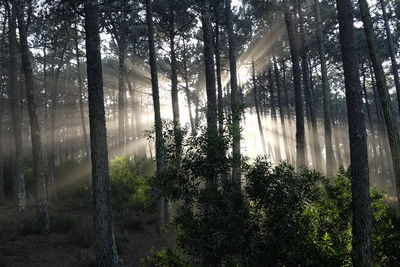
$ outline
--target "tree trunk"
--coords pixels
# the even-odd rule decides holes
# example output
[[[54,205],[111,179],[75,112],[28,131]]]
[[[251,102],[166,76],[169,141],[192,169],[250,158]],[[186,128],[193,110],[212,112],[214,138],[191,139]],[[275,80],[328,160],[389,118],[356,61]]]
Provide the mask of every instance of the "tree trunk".
[[[335,159],[333,150],[332,139],[332,134],[331,117],[332,119],[331,110],[331,101],[330,90],[328,81],[326,61],[325,49],[323,41],[322,24],[321,17],[320,13],[319,0],[315,0],[316,18],[318,44],[318,46],[321,64],[322,86],[323,92],[324,120],[325,142],[326,171],[327,176],[332,176],[334,173]]]
[[[236,46],[235,35],[233,29],[232,15],[231,6],[231,0],[225,0],[226,24],[228,33],[229,51],[230,74],[231,94],[232,125],[232,150],[233,162],[232,177],[234,181],[240,185],[241,179],[241,148],[240,150],[241,133],[240,122],[242,110],[242,105],[240,97],[240,93],[238,89],[237,80],[237,70],[236,61],[237,63],[236,54]],[[224,109],[221,102],[221,107],[219,102],[219,108]],[[221,96],[222,94],[222,87],[221,89]]]
[[[276,110],[275,95],[275,91],[272,73],[272,69],[270,67],[267,74],[270,94],[271,119],[272,121],[272,127],[273,139],[274,145],[273,143],[275,158],[275,162],[278,163],[281,161],[280,139],[280,137],[278,127]]]
[[[58,92],[59,78],[62,66],[64,63],[64,57],[67,47],[65,44],[64,46],[55,76],[53,77],[54,83],[52,83],[51,100],[51,104],[49,108],[50,110],[50,148],[48,158],[48,186],[50,198],[52,200],[56,199],[55,184],[55,167],[56,157],[55,153],[56,149],[56,142],[55,138],[56,134],[56,117],[58,96]]]
[[[367,117],[371,135],[370,139],[372,144],[372,158],[370,161],[370,165],[371,165],[374,172],[377,172],[376,168],[377,158],[376,150],[375,133],[374,126],[372,122],[372,117],[371,115],[369,102],[366,85],[366,78],[365,69],[363,65],[362,67],[362,78],[363,82],[362,85],[365,102],[365,108],[367,112]]]
[[[85,16],[86,47],[89,111],[90,134],[91,148],[92,172],[92,182],[94,202],[94,219],[96,246],[96,254],[97,266],[106,267],[118,266],[119,261],[114,236],[114,232],[109,175],[107,139],[104,102],[101,55],[100,46],[98,0],[87,0],[84,7]]]
[[[89,161],[90,157],[88,136],[86,126],[85,113],[84,109],[83,96],[83,89],[81,73],[80,57],[79,50],[79,38],[78,34],[77,25],[75,25],[75,46],[77,66],[78,91],[78,96],[80,115],[82,127],[82,132],[83,136],[86,155],[87,160]]]
[[[0,200],[1,202],[4,201],[5,196],[4,193],[4,173],[3,154],[3,146],[4,148],[3,133],[2,123],[4,112],[4,107],[5,103],[3,93],[3,88],[0,88]]]
[[[394,45],[391,31],[387,14],[386,9],[385,0],[380,0],[381,8],[385,26],[386,36],[387,34],[387,39],[392,66],[392,70],[396,89],[397,99],[399,111],[400,113],[400,80],[398,70],[398,65],[397,65],[395,49]]]
[[[369,49],[371,60],[374,70],[380,102],[382,107],[383,113],[388,135],[394,170],[398,199],[398,208],[400,208],[400,135],[397,123],[395,117],[395,113],[391,103],[390,96],[388,90],[382,63],[378,50],[377,42],[373,27],[373,23],[369,11],[368,3],[364,0],[359,0],[360,12],[363,23]]]
[[[282,79],[283,83],[284,95],[285,104],[284,104],[287,116],[288,132],[289,137],[287,141],[289,145],[289,148],[291,163],[293,165],[295,164],[295,160],[294,155],[295,155],[293,142],[292,140],[293,136],[292,127],[292,118],[290,106],[290,103],[286,81],[286,65],[284,60],[281,61],[282,73]]]
[[[286,26],[288,34],[291,56],[293,68],[293,79],[295,95],[295,102],[296,124],[296,167],[303,166],[306,162],[305,145],[304,122],[303,102],[303,98],[301,90],[301,72],[299,58],[299,53],[297,31],[297,26],[294,22],[292,13],[291,13],[289,5],[286,0],[282,3],[284,4],[284,13]]]
[[[119,62],[118,69],[118,142],[119,148],[123,148],[125,143],[125,118],[126,114],[125,113],[125,96],[126,94],[124,76],[126,47],[125,40],[120,40],[118,43]]]
[[[21,51],[21,60],[22,68],[24,73],[28,107],[28,111],[30,120],[33,161],[34,177],[37,182],[37,207],[40,232],[45,235],[49,234],[50,228],[50,224],[48,210],[48,198],[47,193],[46,178],[44,174],[45,161],[43,156],[40,127],[37,112],[37,108],[35,100],[35,92],[33,74],[33,68],[31,59],[31,55],[28,44],[27,27],[24,16],[23,2],[20,0],[14,0],[14,9],[17,15],[19,31]]]
[[[196,129],[195,122],[193,117],[191,103],[191,99],[189,87],[188,69],[187,66],[187,55],[186,40],[184,36],[183,38],[183,64],[184,70],[185,88],[185,92],[187,100],[189,113],[190,122],[191,128],[191,132],[192,136],[195,136],[196,134]]]
[[[208,165],[206,177],[209,183],[213,184],[216,178],[215,166],[221,153],[217,147],[218,142],[217,117],[217,107],[215,79],[214,56],[213,33],[211,22],[210,8],[210,4],[209,0],[201,0],[201,14],[203,34],[204,44],[204,50],[205,70],[206,82],[207,104],[207,113],[206,117],[207,121],[207,161]]]
[[[153,99],[155,128],[156,142],[156,156],[157,174],[160,178],[160,176],[164,170],[165,166],[165,162],[164,145],[162,133],[162,124],[160,106],[158,80],[157,67],[155,45],[155,32],[153,20],[152,1],[150,0],[145,0],[146,8],[146,18],[148,31],[149,53],[149,58],[151,75],[152,95]],[[165,218],[168,216],[165,212],[165,201],[162,197],[159,201],[160,216],[159,221],[159,227],[165,224]]]
[[[174,29],[175,21],[175,16],[174,12],[173,1],[169,0],[169,33],[170,45],[171,67],[171,92],[172,106],[173,116],[174,136],[176,148],[176,156],[178,160],[181,154],[182,146],[182,142],[180,122],[179,102],[178,95],[178,89],[177,68],[177,64],[175,48],[175,27]]]
[[[24,212],[26,205],[26,196],[25,183],[23,171],[23,154],[22,131],[22,115],[21,96],[17,78],[17,54],[16,49],[17,45],[16,32],[16,15],[15,6],[10,7],[7,2],[6,7],[8,12],[9,32],[8,31],[10,63],[9,64],[9,94],[11,98],[12,122],[15,145],[15,175],[14,173],[15,181],[15,185],[17,200],[18,212]]]
[[[256,112],[256,113],[258,124],[259,131],[262,144],[263,151],[263,155],[266,155],[266,146],[262,124],[260,111],[259,102],[259,98],[258,94],[255,70],[255,68],[254,57],[252,60],[252,73],[253,87],[254,101]]]
[[[362,88],[361,88],[358,65],[359,63],[357,50],[354,37],[353,14],[352,0],[337,0],[338,17],[345,83],[349,132],[352,187],[352,206],[353,218],[352,229],[353,239],[352,243],[353,247],[353,263],[355,267],[365,267],[372,266],[372,251],[371,247],[372,219],[369,186],[368,156],[366,128],[362,100]]]
[[[218,0],[219,1],[214,1],[214,7],[215,29],[215,57],[216,69],[217,87],[217,91],[218,113],[218,127],[219,133],[222,137],[223,131],[223,123],[224,117],[223,110],[224,112],[223,99],[222,85],[221,70],[221,64],[220,41],[220,19],[221,5],[222,1]],[[228,39],[229,37],[229,31],[228,33]],[[233,33],[233,28],[232,31]]]
[[[285,125],[285,115],[282,101],[281,90],[281,86],[279,72],[276,59],[274,55],[273,60],[275,81],[277,90],[278,104],[279,112],[282,131],[282,135],[284,146],[286,158],[287,162],[291,162],[290,158],[290,154],[289,145],[287,138],[287,129]]]

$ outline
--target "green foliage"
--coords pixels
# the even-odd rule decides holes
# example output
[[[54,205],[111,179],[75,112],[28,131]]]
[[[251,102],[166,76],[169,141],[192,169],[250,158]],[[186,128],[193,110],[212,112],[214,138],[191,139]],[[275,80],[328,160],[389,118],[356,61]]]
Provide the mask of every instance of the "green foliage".
[[[155,205],[155,200],[151,193],[151,188],[149,178],[137,175],[135,171],[135,163],[126,156],[118,157],[112,160],[110,166],[111,188],[113,205],[114,209],[121,211],[124,210],[150,211],[154,209]]]
[[[249,223],[250,230],[249,234],[250,238],[244,257],[245,266],[265,266],[265,262],[268,262],[268,266],[293,266],[299,263],[302,263],[307,266],[312,263],[312,257],[314,249],[308,234],[309,226],[309,220],[303,215],[308,206],[316,197],[317,193],[315,183],[322,178],[318,173],[305,169],[298,174],[295,173],[294,168],[284,161],[275,167],[271,166],[266,157],[258,157],[253,165],[249,166],[246,175],[246,185],[245,190],[248,198],[251,202],[250,217]]]
[[[183,255],[179,250],[167,248],[156,251],[158,250],[152,249],[152,255],[145,258],[141,259],[141,266],[146,267],[154,267],[158,266],[163,267],[189,267],[191,266],[188,261],[186,261]]]
[[[174,223],[178,231],[177,241],[182,250],[204,266],[351,266],[352,238],[351,184],[349,172],[342,169],[335,179],[328,179],[315,171],[304,169],[297,173],[286,161],[273,167],[266,157],[259,157],[251,164],[243,164],[244,186],[241,190],[237,183],[230,180],[231,158],[226,154],[230,138],[219,139],[222,153],[214,167],[215,178],[211,181],[207,178],[207,138],[204,132],[199,136],[183,138],[182,154],[178,165],[175,160],[170,160],[165,171],[157,180],[159,193],[169,198],[174,198],[183,204],[177,209]],[[373,249],[375,263],[380,266],[398,266],[400,243],[400,223],[386,203],[384,194],[372,188],[371,193],[372,206],[374,214],[373,223]],[[174,158],[173,133],[166,128],[163,139],[167,141],[166,149],[167,161]]]
[[[212,266],[220,264],[231,264],[237,261],[238,256],[245,248],[247,239],[246,236],[248,220],[248,208],[236,184],[231,182],[225,182],[219,187],[214,187],[206,188],[199,193],[199,197],[194,209],[194,203],[191,205],[183,205],[178,211],[175,222],[179,228],[178,243],[188,254],[200,258],[203,264],[207,266]]]
[[[324,180],[324,187],[320,192],[319,198],[313,203],[306,212],[306,215],[310,217],[312,224],[312,230],[310,234],[318,250],[321,264],[328,266],[351,266],[351,241],[352,237],[351,232],[352,219],[351,204],[351,184],[349,172],[342,169],[333,181]],[[373,188],[371,191],[371,198],[373,213],[373,242],[374,262],[380,266],[396,266],[400,260],[398,252],[400,248],[400,223],[393,212],[385,202],[384,195]]]

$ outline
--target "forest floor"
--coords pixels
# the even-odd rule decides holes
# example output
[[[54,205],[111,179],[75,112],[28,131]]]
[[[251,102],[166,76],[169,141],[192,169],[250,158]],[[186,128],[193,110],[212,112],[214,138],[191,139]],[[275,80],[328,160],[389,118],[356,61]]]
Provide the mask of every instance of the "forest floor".
[[[60,199],[50,207],[50,216],[52,227],[51,234],[47,236],[38,235],[35,213],[35,205],[31,204],[23,215],[18,214],[13,203],[1,203],[0,208],[0,267],[6,266],[15,267],[37,267],[50,266],[65,267],[94,266],[94,244],[93,221],[90,199],[72,198]],[[150,255],[152,248],[158,249],[166,247],[174,247],[175,234],[167,231],[160,234],[156,233],[157,215],[153,214],[132,214],[132,212],[115,212],[114,219],[116,231],[116,238],[119,255],[123,262],[123,266],[140,266],[140,259]]]

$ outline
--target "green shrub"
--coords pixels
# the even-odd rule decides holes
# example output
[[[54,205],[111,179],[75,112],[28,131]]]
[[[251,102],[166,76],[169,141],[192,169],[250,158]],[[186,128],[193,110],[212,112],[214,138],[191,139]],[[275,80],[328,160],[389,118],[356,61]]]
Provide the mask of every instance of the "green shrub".
[[[351,231],[352,223],[351,200],[351,182],[349,172],[342,169],[334,180],[331,181],[325,180],[324,187],[320,192],[319,198],[312,204],[306,212],[312,223],[312,229],[310,235],[318,249],[320,260],[324,266],[351,266],[351,247],[352,235]],[[400,223],[398,219],[385,201],[385,195],[372,187],[370,194],[373,213],[373,253],[375,263],[380,266],[397,266],[400,261],[400,228]]]
[[[246,181],[245,191],[248,199],[250,200],[249,240],[243,258],[245,266],[265,266],[266,261],[268,266],[294,266],[302,262],[306,267],[311,264],[316,265],[313,259],[314,247],[308,235],[309,221],[303,214],[309,203],[315,199],[317,194],[315,185],[322,177],[317,173],[304,169],[299,174],[295,173],[294,168],[284,161],[275,167],[271,166],[266,157],[258,157],[253,165],[249,166],[245,175]]]
[[[253,164],[243,166],[244,186],[244,195],[234,182],[230,181],[229,174],[232,164],[228,151],[229,137],[218,140],[215,152],[221,155],[211,167],[207,161],[207,136],[204,131],[200,136],[183,138],[182,154],[179,161],[175,161],[176,147],[173,142],[173,131],[166,127],[164,133],[166,156],[166,170],[157,179],[155,187],[159,194],[171,199],[177,199],[182,205],[178,208],[174,223],[178,232],[178,245],[192,258],[200,261],[203,266],[333,266],[351,266],[352,236],[351,184],[348,171],[341,170],[335,178],[329,180],[315,171],[304,169],[297,173],[286,161],[274,166],[264,157],[257,158]],[[400,223],[385,201],[385,195],[372,188],[371,195],[373,214],[373,248],[374,262],[379,266],[399,266],[400,236]],[[209,168],[213,168],[215,176],[210,179],[207,175]]]
[[[165,267],[189,267],[191,266],[189,262],[185,260],[184,256],[183,255],[179,250],[175,249],[166,248],[166,249],[157,250],[153,249],[151,250],[152,255],[145,258],[141,259],[141,266],[146,267],[158,267],[156,266]]]
[[[115,158],[111,161],[110,170],[112,198],[114,209],[121,211],[124,210],[152,211],[155,206],[155,200],[151,193],[149,178],[137,175],[135,172],[135,163],[125,156]]]

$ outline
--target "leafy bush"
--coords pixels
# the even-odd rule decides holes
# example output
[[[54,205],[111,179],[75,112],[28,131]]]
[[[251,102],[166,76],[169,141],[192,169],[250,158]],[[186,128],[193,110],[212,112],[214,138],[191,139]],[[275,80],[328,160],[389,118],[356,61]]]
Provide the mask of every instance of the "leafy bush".
[[[275,167],[271,166],[266,157],[258,157],[253,165],[249,166],[245,175],[246,179],[245,191],[251,204],[249,225],[250,229],[249,235],[251,236],[243,259],[246,266],[265,266],[265,262],[268,262],[268,266],[294,266],[301,262],[307,265],[311,264],[314,248],[312,243],[308,235],[309,221],[303,214],[307,207],[316,197],[316,182],[322,178],[318,173],[304,169],[298,174],[295,173],[294,168],[287,163],[283,162]]]
[[[119,157],[112,160],[110,166],[111,186],[113,206],[115,210],[128,210],[149,211],[155,208],[155,200],[151,193],[151,188],[149,178],[137,175],[135,172],[135,163],[125,156]]]
[[[351,266],[351,242],[352,238],[351,229],[352,222],[351,201],[351,184],[349,172],[342,169],[333,181],[325,180],[323,189],[320,192],[319,198],[312,204],[306,212],[312,223],[312,231],[309,233],[318,249],[321,264],[327,266]],[[393,212],[385,202],[384,194],[373,188],[371,190],[371,202],[373,213],[373,242],[374,262],[380,266],[397,266],[400,261],[400,257],[398,251],[400,251],[400,222]]]
[[[174,160],[176,155],[172,132],[168,128],[163,131],[166,142],[167,165],[165,172],[158,178],[156,187],[160,195],[177,200],[182,204],[178,208],[174,223],[178,230],[178,243],[185,253],[206,266],[351,266],[352,236],[351,185],[349,172],[342,169],[335,179],[328,179],[314,171],[304,168],[298,173],[285,161],[273,167],[266,157],[258,157],[253,164],[243,164],[242,171],[244,178],[244,191],[230,178],[231,158],[228,153],[229,137],[220,137],[216,151],[221,155],[211,167],[207,161],[207,136],[204,131],[200,136],[184,137],[179,164]],[[400,223],[385,201],[385,195],[372,188],[371,192],[372,208],[374,213],[373,222],[373,246],[374,262],[380,266],[398,266],[400,246]],[[215,177],[211,180],[206,176],[209,168],[213,168]]]
[[[141,259],[141,265],[144,267],[154,267],[158,266],[163,267],[189,267],[191,266],[188,261],[185,260],[182,253],[179,251],[180,250],[167,248],[156,251],[158,250],[152,249],[152,255],[145,258]]]

